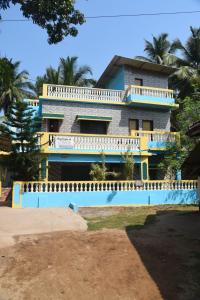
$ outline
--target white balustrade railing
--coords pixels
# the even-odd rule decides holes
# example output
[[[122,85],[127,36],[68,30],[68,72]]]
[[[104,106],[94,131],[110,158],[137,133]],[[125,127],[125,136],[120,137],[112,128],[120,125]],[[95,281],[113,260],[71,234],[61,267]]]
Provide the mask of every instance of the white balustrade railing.
[[[119,90],[103,89],[94,88],[71,86],[65,86],[48,84],[47,87],[47,96],[53,97],[61,99],[63,98],[71,100],[86,100],[101,101],[118,102],[122,102],[124,97],[124,91]]]
[[[173,91],[173,90],[149,87],[141,86],[135,86],[133,85],[128,88],[128,95],[137,95],[150,96],[158,98],[174,98]]]
[[[149,131],[136,130],[132,131],[132,133],[133,136],[142,137],[146,137],[149,142],[151,141],[162,142],[175,142],[177,137],[179,137],[179,133],[174,132],[170,132],[154,131]]]
[[[29,106],[31,106],[35,107],[39,106],[39,100],[31,99],[29,99],[25,102],[27,102]]]
[[[82,150],[95,151],[123,151],[136,151],[140,149],[140,138],[136,137],[121,137],[98,135],[100,136],[85,135],[87,136],[76,134],[69,134],[71,135],[65,134],[60,135],[58,134],[49,134],[49,148],[60,149]]]
[[[159,190],[190,190],[197,189],[197,180],[173,180],[171,181],[112,181],[82,181],[72,182],[68,181],[64,182],[26,182],[20,183],[22,192],[29,192],[33,193],[38,192],[92,192],[115,191],[126,191]]]

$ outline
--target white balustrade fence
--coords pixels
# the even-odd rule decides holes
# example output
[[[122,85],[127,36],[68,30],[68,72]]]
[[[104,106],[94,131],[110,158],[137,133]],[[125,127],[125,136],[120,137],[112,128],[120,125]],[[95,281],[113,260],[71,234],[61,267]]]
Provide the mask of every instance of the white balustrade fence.
[[[131,132],[136,136],[141,137],[146,137],[148,141],[165,142],[174,142],[176,141],[177,133],[173,132],[168,132],[150,131],[142,131],[136,130]]]
[[[123,101],[124,93],[124,92],[119,90],[103,89],[94,88],[71,86],[48,85],[47,85],[47,96],[58,98],[62,98],[76,100],[87,100],[100,101],[121,102]]]
[[[96,182],[94,181],[60,182],[25,182],[21,183],[21,189],[23,193],[26,192],[36,193],[37,192],[92,192],[115,191],[129,191],[160,190],[190,190],[197,189],[197,180],[182,180],[178,181],[174,180],[174,181],[118,181],[100,181]]]
[[[132,94],[140,95],[156,97],[161,98],[174,98],[173,94],[173,90],[163,89],[159,89],[147,87],[141,86],[130,86],[129,90],[128,91],[128,95],[134,95]]]
[[[131,138],[125,137],[117,137],[95,136],[73,135],[69,135],[49,134],[49,147],[51,148],[62,149],[85,150],[92,151],[107,151],[105,150],[114,151],[135,151],[139,150],[140,146],[140,138],[135,137]]]
[[[39,106],[39,100],[32,99],[34,100],[30,99],[28,100],[27,101],[28,105],[31,106],[35,107]]]

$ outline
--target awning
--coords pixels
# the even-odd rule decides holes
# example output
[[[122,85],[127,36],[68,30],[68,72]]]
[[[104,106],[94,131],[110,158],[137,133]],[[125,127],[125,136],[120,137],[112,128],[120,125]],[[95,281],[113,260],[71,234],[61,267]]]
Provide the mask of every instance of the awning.
[[[99,121],[111,122],[112,121],[112,117],[95,116],[87,115],[77,115],[77,119],[78,121],[83,120]]]
[[[42,113],[42,118],[45,119],[64,119],[64,114],[58,114],[46,113]]]

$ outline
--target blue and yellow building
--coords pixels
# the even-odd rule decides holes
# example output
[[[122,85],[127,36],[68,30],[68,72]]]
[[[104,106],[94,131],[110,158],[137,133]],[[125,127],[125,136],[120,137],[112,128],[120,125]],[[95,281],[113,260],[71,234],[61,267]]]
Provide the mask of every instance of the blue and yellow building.
[[[157,166],[165,154],[167,143],[175,141],[179,134],[171,131],[170,117],[172,109],[177,109],[178,105],[175,102],[173,90],[168,89],[168,78],[175,70],[173,68],[142,61],[119,56],[115,56],[104,71],[97,83],[95,88],[75,86],[64,86],[49,84],[43,85],[43,93],[38,100],[30,100],[30,105],[34,107],[42,119],[40,138],[43,158],[42,163],[42,179],[51,181],[90,180],[89,174],[92,162],[101,162],[103,151],[109,170],[121,171],[124,163],[123,154],[128,151],[132,154],[135,163],[134,174],[135,179],[149,180],[164,179],[164,175]]]

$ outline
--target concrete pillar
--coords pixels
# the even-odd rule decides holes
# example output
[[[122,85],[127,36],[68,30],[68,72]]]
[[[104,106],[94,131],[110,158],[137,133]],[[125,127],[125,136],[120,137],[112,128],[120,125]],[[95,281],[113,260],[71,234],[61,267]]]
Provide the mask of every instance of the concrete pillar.
[[[149,178],[149,166],[148,157],[144,156],[145,157],[141,157],[141,164],[140,168],[141,172],[141,180],[148,180]]]
[[[182,179],[182,175],[181,170],[177,170],[179,171],[176,171],[176,180],[181,180]]]
[[[41,180],[49,181],[48,180],[48,157],[44,157],[41,159],[40,168],[40,176]]]

